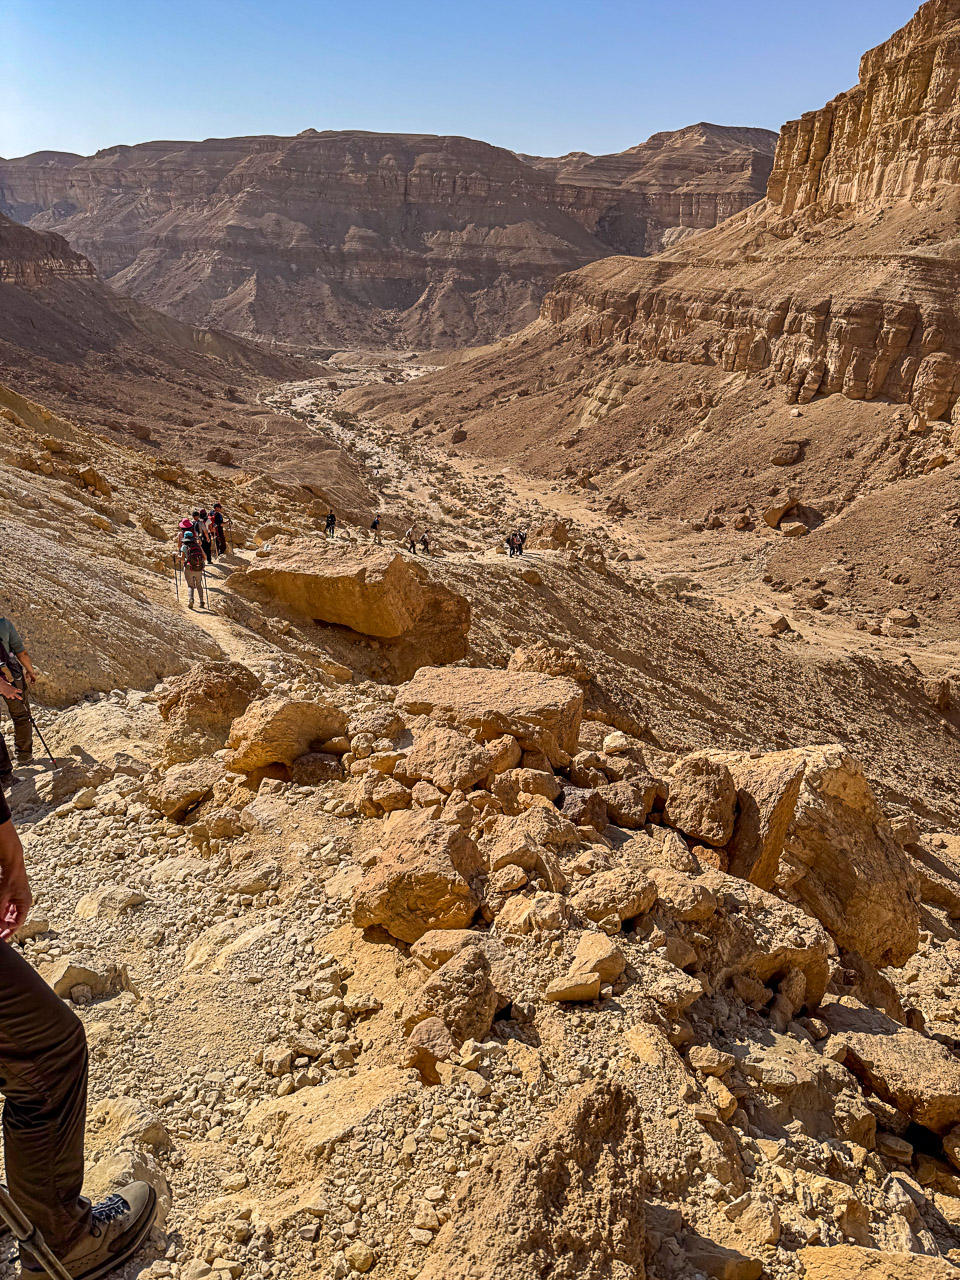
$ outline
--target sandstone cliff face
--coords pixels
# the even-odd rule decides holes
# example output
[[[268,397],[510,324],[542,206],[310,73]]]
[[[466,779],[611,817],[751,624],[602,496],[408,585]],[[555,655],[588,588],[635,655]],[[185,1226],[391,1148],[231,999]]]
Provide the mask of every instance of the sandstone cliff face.
[[[39,286],[51,277],[78,279],[90,278],[95,274],[92,265],[79,254],[72,250],[63,237],[49,233],[39,234],[22,227],[0,215],[0,283],[10,283],[27,287]]]
[[[774,155],[776,135],[766,129],[723,127],[702,122],[680,130],[655,134],[643,143],[616,154],[596,156],[575,152],[560,158],[521,157],[541,171],[550,171],[561,184],[616,186],[641,196],[651,218],[660,225],[663,247],[696,230],[707,229],[753,204],[765,191]],[[647,251],[656,251],[652,239]]]
[[[101,431],[106,427],[141,440],[164,437],[171,444],[182,434],[189,457],[204,456],[211,446],[231,443],[241,405],[254,401],[261,377],[279,378],[304,369],[305,365],[226,333],[193,327],[113,291],[98,277],[92,264],[56,233],[35,231],[0,215],[0,376],[23,392]],[[193,430],[197,420],[206,419],[215,432]]]
[[[541,311],[545,321],[581,335],[592,346],[619,345],[621,361],[656,360],[718,367],[725,372],[757,373],[770,368],[798,402],[838,392],[854,400],[883,396],[910,404],[926,420],[952,417],[960,391],[960,329],[955,304],[959,281],[954,252],[960,208],[956,90],[960,72],[960,5],[954,0],[930,0],[902,30],[863,58],[859,86],[782,130],[766,199],[721,226],[651,262],[611,258],[559,279]],[[600,415],[621,404],[630,387],[629,370],[604,387],[596,410]]]
[[[58,230],[87,255],[117,289],[190,322],[299,343],[398,342],[451,346],[511,333],[535,318],[544,293],[556,275],[616,252],[656,253],[671,234],[710,227],[762,196],[771,158],[773,134],[701,125],[658,137],[621,155],[534,162],[469,138],[306,131],[294,138],[259,137],[114,147],[87,158],[51,151],[0,163],[0,209],[35,228]]]

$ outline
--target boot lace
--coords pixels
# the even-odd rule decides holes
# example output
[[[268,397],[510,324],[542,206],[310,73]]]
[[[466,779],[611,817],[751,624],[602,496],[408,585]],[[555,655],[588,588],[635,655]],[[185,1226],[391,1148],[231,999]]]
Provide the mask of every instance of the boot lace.
[[[119,1194],[113,1194],[101,1203],[93,1207],[92,1214],[92,1223],[91,1230],[93,1235],[100,1235],[104,1227],[129,1211],[129,1206],[126,1200]]]

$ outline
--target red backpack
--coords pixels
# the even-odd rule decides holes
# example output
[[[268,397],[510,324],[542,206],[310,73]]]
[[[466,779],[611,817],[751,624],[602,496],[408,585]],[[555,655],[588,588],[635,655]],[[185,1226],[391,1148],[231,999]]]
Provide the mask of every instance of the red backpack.
[[[195,542],[190,542],[183,545],[183,553],[185,566],[195,570],[203,570],[205,563],[205,558],[202,548]]]

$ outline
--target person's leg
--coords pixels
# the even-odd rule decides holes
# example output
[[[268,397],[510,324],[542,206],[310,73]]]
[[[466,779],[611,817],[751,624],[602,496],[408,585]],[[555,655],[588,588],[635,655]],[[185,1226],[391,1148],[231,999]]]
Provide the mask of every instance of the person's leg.
[[[0,729],[0,781],[8,780],[12,778],[13,770],[13,765],[3,732]]]
[[[6,1179],[13,1199],[40,1230],[55,1253],[64,1253],[90,1226],[90,1203],[81,1196],[84,1166],[83,1154],[87,1083],[87,1049],[82,1023],[12,946],[0,942],[0,1091],[4,1095],[3,1130]]]
[[[14,724],[15,749],[18,760],[25,762],[32,758],[33,751],[32,728],[29,707],[29,692],[25,679],[16,682],[22,693],[22,700],[10,699],[7,702]]]

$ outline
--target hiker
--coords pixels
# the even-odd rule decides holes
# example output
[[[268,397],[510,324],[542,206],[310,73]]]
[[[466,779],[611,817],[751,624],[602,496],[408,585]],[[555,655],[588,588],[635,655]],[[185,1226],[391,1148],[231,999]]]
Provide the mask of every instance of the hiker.
[[[3,696],[13,723],[16,758],[19,765],[29,765],[33,758],[32,726],[27,686],[36,684],[36,674],[30,656],[18,631],[12,622],[5,618],[0,618],[0,676],[17,690],[19,697]],[[12,776],[13,766],[5,740],[0,733],[0,781],[8,780]]]
[[[226,555],[227,547],[224,517],[221,504],[217,501],[212,508],[211,519],[216,550],[217,554],[221,556]]]
[[[370,526],[373,536],[374,545],[382,545],[381,526],[380,514],[376,514]]]
[[[512,531],[507,537],[505,541],[509,557],[513,557],[517,553],[516,546],[516,534]]]
[[[84,1171],[84,1136],[88,1061],[83,1022],[8,941],[26,919],[32,900],[22,848],[5,799],[0,792],[0,1093],[4,1095],[3,1125],[5,1177],[11,1196],[70,1274],[78,1277],[103,1276],[124,1265],[137,1251],[154,1225],[157,1199],[154,1189],[145,1182],[133,1182],[95,1206],[81,1195]],[[21,1277],[41,1277],[46,1274],[25,1248],[20,1255]]]
[[[333,510],[330,510],[326,516],[325,527],[326,536],[330,538],[335,538],[336,534],[336,528],[337,518]]]
[[[417,555],[417,545],[413,527],[411,526],[406,532],[404,537],[407,544],[407,548],[413,555]]]
[[[194,606],[194,591],[199,593],[199,608],[204,609],[204,571],[205,559],[203,550],[195,534],[191,530],[184,533],[181,551],[181,562],[188,591],[187,607],[192,610]]]
[[[183,538],[185,532],[194,530],[194,522],[188,517],[184,517],[179,523],[177,533],[177,551],[179,552],[182,546]]]
[[[420,545],[424,554],[429,556],[431,554],[430,549],[430,541],[428,531],[425,529],[420,538]]]
[[[212,545],[208,514],[205,508],[201,508],[198,513],[198,522],[197,535],[207,564],[212,563]]]
[[[527,530],[518,529],[516,533],[516,538],[517,554],[522,556],[524,553],[525,545],[527,538]]]

